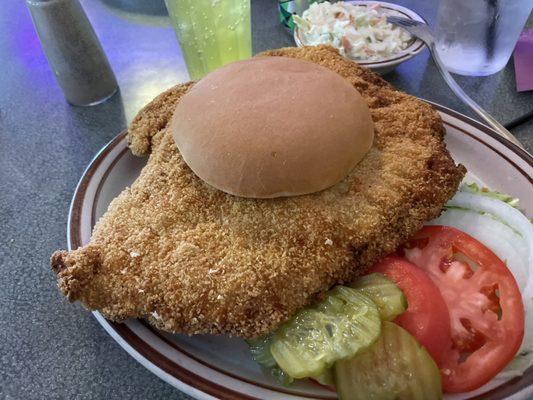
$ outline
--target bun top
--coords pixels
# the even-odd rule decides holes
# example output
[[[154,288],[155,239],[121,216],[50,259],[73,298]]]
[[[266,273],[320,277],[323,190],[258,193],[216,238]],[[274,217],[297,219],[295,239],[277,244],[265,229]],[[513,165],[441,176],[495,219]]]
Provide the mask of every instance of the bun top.
[[[374,134],[373,124],[368,106],[357,90],[346,80],[339,75],[314,63],[285,57],[258,57],[227,65],[209,74],[194,85],[178,104],[171,123],[172,134],[185,162],[204,181],[222,191],[242,197],[267,198],[307,194],[328,188],[343,179],[365,155],[372,145]]]

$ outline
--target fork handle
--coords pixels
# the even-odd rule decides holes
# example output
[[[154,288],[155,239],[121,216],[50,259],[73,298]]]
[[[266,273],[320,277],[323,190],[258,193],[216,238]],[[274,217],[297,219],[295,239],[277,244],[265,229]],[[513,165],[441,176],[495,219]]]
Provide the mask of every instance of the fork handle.
[[[524,149],[523,145],[519,142],[517,138],[495,119],[480,106],[471,98],[469,97],[457,83],[450,73],[448,72],[438,54],[435,43],[434,42],[430,44],[430,51],[437,67],[437,68],[452,91],[468,106],[500,135],[521,148]]]

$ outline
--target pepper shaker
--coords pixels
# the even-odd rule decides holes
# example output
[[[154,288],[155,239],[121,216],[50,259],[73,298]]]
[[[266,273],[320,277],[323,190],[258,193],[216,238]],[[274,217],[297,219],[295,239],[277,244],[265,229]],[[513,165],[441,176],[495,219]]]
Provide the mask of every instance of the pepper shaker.
[[[88,106],[101,103],[113,95],[118,89],[117,81],[93,28],[78,0],[25,0],[46,57],[57,82],[61,88],[68,102],[74,105]]]

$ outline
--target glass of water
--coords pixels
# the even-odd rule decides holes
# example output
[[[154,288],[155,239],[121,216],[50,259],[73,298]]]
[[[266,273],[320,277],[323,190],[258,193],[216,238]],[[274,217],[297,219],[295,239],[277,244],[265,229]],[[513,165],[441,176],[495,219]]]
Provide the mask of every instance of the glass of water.
[[[498,72],[505,66],[511,55],[520,34],[532,9],[533,0],[440,0],[436,32],[438,52],[446,66],[452,72],[463,75],[484,76]]]

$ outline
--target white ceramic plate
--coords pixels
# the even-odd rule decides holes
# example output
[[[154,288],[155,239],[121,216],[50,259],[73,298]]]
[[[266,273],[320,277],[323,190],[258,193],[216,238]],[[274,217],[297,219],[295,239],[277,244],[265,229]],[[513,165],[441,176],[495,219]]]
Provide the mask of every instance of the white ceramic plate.
[[[133,357],[156,375],[180,390],[199,399],[336,399],[335,393],[309,383],[299,383],[289,388],[282,387],[273,380],[263,374],[257,364],[251,360],[246,344],[240,339],[224,337],[171,335],[157,330],[142,320],[130,320],[121,324],[105,320],[99,313],[95,312],[95,316],[108,333]],[[485,126],[449,109],[436,105],[442,116],[447,131],[446,142],[455,160],[463,164],[484,183],[521,199],[521,204],[529,216],[533,215],[533,159],[519,148],[501,138]],[[70,209],[68,229],[69,250],[88,243],[96,220],[105,212],[111,200],[136,179],[147,160],[133,156],[128,149],[124,132],[113,140],[98,153],[85,172],[78,185]],[[499,399],[505,398],[522,399],[533,397],[533,367],[524,376],[515,378],[508,382],[492,382],[474,393],[454,398]]]
[[[352,59],[357,63],[372,70],[373,71],[382,75],[392,71],[401,63],[413,57],[419,53],[424,49],[425,45],[420,39],[415,38],[406,49],[387,58],[371,61],[360,60]],[[427,22],[419,15],[410,9],[396,4],[377,1],[370,1],[348,0],[344,2],[352,3],[363,6],[370,6],[378,4],[384,9],[394,11],[407,18],[425,23]],[[297,46],[301,47],[305,46],[305,42],[300,35],[299,28],[296,26],[294,30],[294,39]]]

